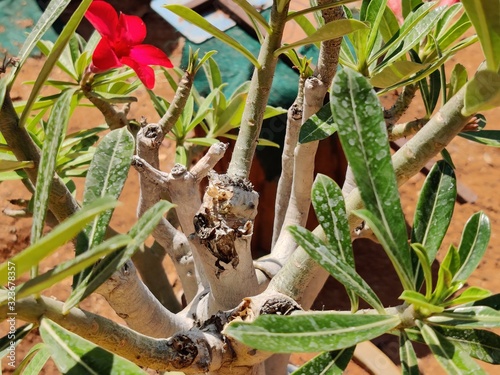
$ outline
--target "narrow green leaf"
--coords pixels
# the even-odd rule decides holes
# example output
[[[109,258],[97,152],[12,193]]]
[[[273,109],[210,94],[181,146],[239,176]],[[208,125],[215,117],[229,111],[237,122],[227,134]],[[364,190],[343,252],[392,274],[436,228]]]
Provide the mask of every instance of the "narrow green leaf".
[[[245,0],[233,0],[238,6],[242,8],[249,17],[254,19],[256,21],[269,33],[271,29],[267,21],[252,4]]]
[[[122,267],[133,255],[137,250],[147,239],[165,213],[175,205],[166,201],[159,201],[142,215],[134,226],[128,231],[128,236],[132,239],[124,249],[108,255],[86,276],[72,292],[66,301],[63,307],[64,312],[68,311],[93,292],[104,282],[112,276],[114,272]]]
[[[47,125],[40,163],[37,175],[37,182],[34,196],[33,221],[31,233],[31,244],[34,244],[41,237],[45,219],[49,196],[56,165],[57,154],[64,137],[67,124],[70,116],[71,106],[71,102],[74,90],[65,90],[55,103],[52,109]]]
[[[459,133],[459,136],[478,143],[486,145],[492,147],[500,147],[500,130],[482,130],[477,132],[465,132]]]
[[[56,63],[59,57],[75,31],[83,17],[92,0],[82,0],[79,6],[72,14],[71,18],[66,24],[63,30],[56,41],[52,50],[51,51],[39,73],[26,104],[19,121],[19,126],[24,126],[38,95],[43,85]]]
[[[375,338],[391,330],[401,323],[399,317],[387,315],[360,315],[342,314],[327,312],[315,312],[313,313],[300,313],[289,316],[271,315],[263,315],[252,323],[232,322],[225,328],[224,333],[254,348],[266,351],[281,353],[331,351],[352,347],[358,343]]]
[[[451,375],[471,375],[482,374],[486,375],[486,372],[463,350],[438,332],[434,330],[429,326],[418,321],[417,322],[423,338],[442,367]]]
[[[17,375],[21,374],[26,375],[38,375],[47,361],[50,357],[49,351],[46,345],[42,343],[40,343],[33,346],[16,369],[12,375]]]
[[[43,340],[50,350],[52,358],[61,373],[77,373],[93,375],[105,374],[114,375],[122,374],[139,375],[143,375],[146,373],[131,362],[123,358],[113,354],[82,338],[70,332],[51,321],[45,318],[41,320],[40,329],[40,334]]]
[[[437,43],[440,50],[444,50],[446,49],[460,38],[466,31],[470,29],[472,25],[467,14],[465,12],[459,19],[453,22],[452,26],[443,33],[440,33],[437,38]],[[461,7],[461,4],[454,4],[457,6]],[[434,51],[435,53],[438,51]],[[432,55],[428,57],[432,57]]]
[[[444,311],[444,308],[433,304],[426,299],[424,295],[415,291],[405,290],[399,297],[399,299],[403,300],[410,304],[414,305],[416,309],[420,311],[423,314],[428,315],[432,313],[438,313]]]
[[[477,112],[495,108],[500,106],[500,74],[489,70],[482,70],[477,72],[471,80],[467,84],[464,102],[464,107],[462,110],[463,115],[471,115]]]
[[[70,0],[53,0],[48,3],[47,7],[26,39],[18,55],[19,62],[12,70],[8,80],[10,88],[25,62],[40,39],[56,20],[65,9],[70,2]],[[0,94],[0,106],[2,102]]]
[[[351,241],[350,230],[347,218],[345,204],[342,191],[336,183],[330,178],[321,174],[317,174],[311,191],[312,203],[316,216],[325,233],[329,245],[329,249],[333,251],[336,256],[340,258],[350,266],[354,271],[355,267],[354,256]],[[351,301],[353,311],[357,310],[358,301],[355,293],[351,292],[350,288],[346,288],[347,292]]]
[[[74,275],[97,262],[104,256],[110,253],[125,247],[132,239],[127,235],[117,235],[70,260],[58,265],[49,271],[43,274],[29,280],[16,288],[16,298],[21,298],[38,293],[50,287],[60,281],[70,276]]]
[[[302,247],[314,260],[329,272],[332,276],[349,290],[355,293],[382,314],[384,309],[382,304],[377,296],[371,288],[359,275],[352,266],[345,261],[333,250],[311,232],[304,228],[296,226],[291,226],[287,228],[291,233],[298,245]]]
[[[500,328],[500,311],[499,311],[487,306],[467,306],[465,307],[457,307],[429,317],[426,319],[430,323],[445,326],[457,327],[465,329],[468,328]]]
[[[22,161],[10,160],[0,159],[0,172],[4,172],[13,171],[26,168],[34,168],[34,163],[31,161]]]
[[[391,65],[386,65],[383,69],[374,75],[370,78],[370,82],[374,87],[378,87],[383,88],[390,87],[408,78],[414,74],[430,66],[430,64],[421,64],[410,61],[404,61],[394,61]]]
[[[291,374],[294,375],[342,375],[344,372],[354,353],[355,348],[353,345],[352,347],[328,352],[324,352],[318,355],[303,365]]]
[[[26,336],[34,327],[34,323],[29,323],[31,324],[26,324],[15,329],[14,333],[9,332],[8,334],[0,338],[0,358],[4,358],[8,353],[12,344],[16,347]]]
[[[83,229],[85,225],[102,212],[106,210],[117,206],[119,203],[104,197],[83,208],[66,220],[57,226],[48,234],[32,245],[10,259],[9,262],[15,263],[18,277],[52,253],[58,248],[73,238]],[[7,278],[8,262],[5,262],[0,265],[0,284],[5,285]]]
[[[277,49],[274,53],[275,57],[287,50],[305,45],[341,37],[357,30],[368,29],[368,27],[365,23],[355,20],[343,19],[328,23],[309,36],[296,42],[289,44]]]
[[[7,87],[9,82],[7,78],[5,77],[1,77],[0,80],[0,108],[3,106],[5,95],[7,92]]]
[[[446,305],[459,305],[477,301],[481,300],[488,297],[492,295],[490,291],[482,288],[473,286],[468,288],[457,297],[451,300],[446,302]]]
[[[260,68],[260,65],[256,58],[240,43],[212,25],[200,15],[191,9],[185,6],[171,4],[173,5],[165,5],[164,7],[177,15],[187,21],[207,32],[224,43],[235,49],[248,59],[256,68]]]
[[[121,128],[112,131],[107,134],[98,145],[91,163],[88,169],[83,197],[83,205],[84,207],[97,199],[107,196],[114,200],[118,199],[127,177],[135,147],[134,139],[127,128]],[[97,217],[84,231],[86,239],[80,235],[76,248],[76,254],[78,255],[102,241],[109,224],[113,210],[108,210]]]
[[[330,104],[327,103],[316,113],[309,117],[306,121],[301,127],[299,135],[299,143],[306,143],[314,141],[318,141],[326,138],[333,134],[337,131],[337,127],[334,121],[332,116]]]
[[[426,287],[426,291],[425,295],[426,299],[430,299],[432,292],[432,271],[431,266],[429,260],[427,256],[427,250],[420,244],[411,243],[411,247],[417,256],[419,261],[417,265],[417,270],[419,270],[423,273],[423,277],[425,281]],[[419,286],[419,283],[416,284]]]
[[[332,85],[330,101],[334,120],[338,127],[339,137],[353,172],[365,206],[380,223],[386,243],[385,249],[393,262],[399,277],[405,289],[414,289],[414,284],[410,250],[407,242],[406,225],[399,197],[396,179],[392,165],[388,139],[382,108],[375,92],[364,76],[348,68],[337,73]]]
[[[400,344],[399,352],[401,361],[402,373],[404,375],[419,375],[418,360],[412,344],[407,335],[405,331],[401,331],[400,333],[399,346]]]
[[[491,234],[491,230],[489,218],[482,212],[478,212],[471,217],[466,224],[464,229],[458,251],[460,259],[460,269],[454,274],[453,281],[465,281],[478,266],[487,248]]]
[[[452,218],[457,193],[456,178],[455,173],[449,164],[444,161],[438,161],[433,167],[426,178],[419,197],[414,217],[411,238],[411,243],[420,243],[425,248],[428,261],[431,265],[444,238]],[[421,272],[417,266],[417,288],[421,286],[422,276]]]
[[[500,337],[494,333],[486,330],[470,329],[461,329],[433,326],[434,331],[435,331],[446,337],[446,339],[474,358],[478,359],[487,363],[500,364]],[[411,329],[406,329],[406,331],[411,340],[424,343],[423,338],[417,328],[413,328]]]
[[[386,5],[384,13],[379,26],[379,31],[383,39],[384,43],[388,42],[396,35],[399,30],[399,24],[396,17],[392,11]]]
[[[460,267],[460,258],[456,246],[450,245],[449,249],[440,265],[438,272],[438,277],[434,291],[431,300],[439,305],[449,297],[449,296],[463,286],[462,282],[454,282],[453,278]]]
[[[500,65],[500,2],[496,0],[485,1],[469,0],[463,0],[462,3],[478,35],[484,55],[485,55],[488,69],[495,72],[498,72]]]
[[[362,20],[365,21],[370,25],[368,38],[367,43],[364,47],[365,49],[364,55],[369,57],[375,44],[376,39],[380,36],[379,28],[385,13],[387,2],[387,0],[373,0],[369,2],[366,12],[366,17]]]

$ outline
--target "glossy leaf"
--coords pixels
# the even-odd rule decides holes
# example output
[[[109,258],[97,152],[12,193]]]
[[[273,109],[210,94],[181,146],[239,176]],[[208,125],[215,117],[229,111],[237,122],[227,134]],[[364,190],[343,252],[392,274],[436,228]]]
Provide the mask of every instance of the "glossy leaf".
[[[326,138],[332,135],[337,131],[337,127],[333,120],[330,104],[327,103],[316,113],[309,117],[306,121],[301,127],[299,135],[299,143],[306,143],[314,141],[318,141]]]
[[[369,28],[365,23],[355,20],[343,19],[328,23],[309,36],[296,42],[289,44],[277,49],[273,55],[277,56],[287,50],[305,45],[341,37],[357,30],[365,29]]]
[[[463,350],[438,332],[434,330],[429,326],[418,321],[417,321],[423,338],[426,344],[427,344],[438,361],[448,374],[455,375],[475,375],[486,374],[478,364]]]
[[[399,299],[403,300],[410,304],[414,305],[416,309],[427,315],[433,313],[438,313],[444,311],[444,308],[436,305],[428,301],[425,296],[420,293],[414,291],[408,290],[404,290]]]
[[[346,287],[350,291],[355,293],[369,304],[380,312],[384,311],[383,305],[370,287],[361,277],[350,264],[345,261],[332,249],[308,230],[304,228],[296,226],[287,227],[297,244],[303,248],[314,260],[324,268],[338,281]]]
[[[492,295],[491,291],[478,287],[471,286],[463,292],[457,297],[447,303],[447,305],[451,304],[455,305],[459,305],[477,301],[481,300],[488,297]]]
[[[412,75],[428,67],[430,64],[421,64],[410,61],[394,61],[394,62],[386,66],[380,71],[371,77],[370,82],[374,87],[386,88],[395,85],[400,82],[408,78]]]
[[[28,270],[33,266],[38,264],[44,258],[51,254],[61,246],[75,237],[84,227],[88,223],[96,216],[106,210],[117,206],[119,203],[104,197],[83,208],[57,226],[49,233],[43,237],[38,241],[13,257],[9,261],[16,264],[16,271],[19,276]],[[0,283],[5,285],[7,278],[7,261],[0,265]]]
[[[468,74],[466,68],[460,64],[456,64],[451,72],[449,88],[448,94],[448,98],[450,98],[456,94],[468,81]]]
[[[431,298],[433,282],[431,265],[427,256],[427,250],[420,244],[416,243],[412,243],[411,247],[417,256],[418,259],[417,270],[421,272],[421,276],[423,273],[423,280],[425,280],[426,290],[425,296],[427,300]],[[417,287],[420,283],[417,278]]]
[[[420,243],[425,248],[427,257],[429,264],[432,264],[439,249],[450,224],[454,209],[457,191],[456,177],[454,172],[450,165],[444,161],[438,161],[433,167],[426,178],[420,193],[414,217],[411,238],[411,243]],[[417,289],[421,284],[423,276],[421,272],[417,266]]]
[[[465,94],[464,105],[462,112],[465,115],[471,115],[477,112],[495,108],[500,106],[500,74],[489,70],[482,70],[477,72],[467,85]]]
[[[414,284],[410,250],[407,242],[406,225],[399,197],[396,179],[392,165],[386,127],[381,106],[376,94],[366,78],[348,67],[337,73],[332,85],[330,101],[334,120],[338,127],[339,137],[353,172],[365,206],[379,222],[386,245],[384,248],[393,263],[405,289],[413,289]]]
[[[92,0],[82,0],[77,9],[73,12],[71,17],[60,34],[44,64],[38,75],[34,85],[31,91],[25,107],[21,115],[19,122],[19,126],[24,126],[34,104],[41,89],[67,44],[73,35],[84,15]]]
[[[338,257],[348,264],[355,271],[355,267],[354,256],[351,241],[350,230],[347,218],[345,204],[342,191],[336,183],[330,178],[322,174],[317,174],[311,191],[312,203],[316,216],[325,233],[329,249]],[[358,301],[355,293],[351,292],[350,288],[346,288],[347,292],[351,301],[352,310],[356,311],[358,305]]]
[[[247,58],[256,68],[260,68],[260,65],[255,56],[240,43],[212,25],[200,15],[188,7],[181,5],[171,4],[173,5],[165,5],[164,7],[195,26],[200,28],[234,49]]]
[[[399,352],[401,361],[402,375],[419,375],[418,360],[412,344],[407,335],[405,331],[401,331],[399,339]]]
[[[41,237],[48,205],[50,190],[52,185],[56,164],[57,154],[64,137],[71,110],[71,102],[74,90],[65,90],[55,103],[51,111],[45,131],[45,137],[37,175],[37,180],[33,203],[33,221],[31,233],[31,243],[33,244]]]
[[[433,324],[437,324],[443,326],[447,326],[463,328],[500,328],[500,311],[499,311],[487,306],[468,306],[464,307],[457,307],[429,317],[428,316],[427,321]]]
[[[460,259],[460,269],[454,274],[453,281],[465,281],[478,266],[487,248],[491,234],[491,230],[489,218],[482,212],[478,212],[469,219],[464,229],[458,251]]]
[[[438,272],[438,277],[434,291],[431,300],[436,303],[440,304],[456,291],[461,288],[463,284],[460,282],[454,282],[453,278],[460,266],[460,260],[457,249],[452,244],[440,265]]]
[[[484,55],[486,58],[488,69],[495,72],[498,72],[500,65],[500,2],[497,0],[482,1],[472,0],[462,0],[462,3],[478,35]]]
[[[16,288],[16,297],[21,298],[38,293],[50,287],[60,281],[66,278],[74,275],[95,263],[103,257],[110,253],[125,247],[132,239],[127,235],[117,235],[68,261],[57,265],[52,269],[47,272],[29,280]]]
[[[445,327],[433,326],[433,330],[446,337],[446,339],[469,354],[472,357],[488,363],[496,364],[500,364],[500,337],[494,333],[486,330],[474,329],[461,329]],[[417,328],[415,328],[405,330],[411,340],[424,343],[423,338]]]
[[[298,369],[291,374],[293,375],[309,375],[313,374],[320,375],[342,375],[353,355],[355,347],[327,352],[324,352],[318,355],[303,365]]]
[[[40,334],[44,342],[48,347],[51,353],[52,358],[61,373],[102,374],[116,375],[120,374],[141,375],[147,374],[133,363],[123,358],[113,354],[86,340],[70,332],[53,322],[47,319],[42,319],[40,326]]]
[[[263,315],[252,323],[233,322],[228,325],[224,332],[249,346],[261,350],[280,353],[329,351],[348,348],[360,342],[372,339],[395,328],[400,322],[399,317],[386,315],[360,315],[342,314],[327,312],[317,312],[315,313],[302,313],[289,316],[273,315]]]
[[[368,56],[372,50],[376,40],[379,35],[379,28],[383,18],[387,4],[387,0],[373,0],[370,1],[366,10],[366,14],[363,20],[368,22],[370,26],[368,36],[367,43],[364,47],[366,52],[362,55]]]
[[[70,296],[65,302],[63,309],[64,313],[68,311],[82,300],[93,292],[104,282],[112,276],[114,272],[122,267],[128,259],[130,259],[137,250],[147,239],[165,213],[175,205],[165,201],[159,201],[145,212],[128,232],[128,236],[132,239],[123,250],[110,254],[103,259],[80,283],[72,292]]]

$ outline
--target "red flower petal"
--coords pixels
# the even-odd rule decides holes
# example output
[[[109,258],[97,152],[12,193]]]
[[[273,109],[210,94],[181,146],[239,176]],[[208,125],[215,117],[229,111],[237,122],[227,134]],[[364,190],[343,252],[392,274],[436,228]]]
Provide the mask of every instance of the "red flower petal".
[[[118,35],[116,37],[127,43],[130,47],[142,43],[146,36],[146,27],[144,23],[140,17],[131,15],[127,15],[120,13],[118,21],[117,29]]]
[[[116,31],[118,24],[118,16],[114,8],[108,3],[104,1],[94,1],[90,5],[88,9],[85,14],[85,16],[87,19],[101,35],[107,37],[111,40],[114,40]]]
[[[131,58],[141,65],[158,65],[163,66],[169,68],[173,67],[172,63],[164,52],[155,46],[144,44],[133,46],[130,51],[129,56]]]
[[[96,72],[101,72],[118,67],[123,65],[118,58],[113,50],[108,38],[104,37],[99,41],[96,47],[92,57],[93,70],[96,74]]]
[[[142,82],[148,89],[153,89],[155,84],[155,77],[154,70],[150,67],[146,65],[141,64],[128,57],[123,57],[121,60],[122,63],[129,66],[134,70],[138,77]]]

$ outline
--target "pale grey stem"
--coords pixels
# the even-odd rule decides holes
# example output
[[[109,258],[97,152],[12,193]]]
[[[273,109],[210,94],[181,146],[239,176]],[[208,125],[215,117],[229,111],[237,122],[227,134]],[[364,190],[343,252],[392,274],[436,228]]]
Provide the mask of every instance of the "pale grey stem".
[[[422,129],[429,120],[424,118],[422,119],[417,119],[405,123],[397,124],[388,127],[388,132],[389,140],[392,141],[402,138],[411,136],[415,134]]]
[[[104,283],[97,289],[97,293],[101,294],[108,302],[118,315],[127,322],[127,325],[134,330],[148,336],[158,338],[167,338],[181,331],[187,330],[191,327],[193,322],[186,318],[179,317],[164,307],[150,291],[143,282],[139,279],[133,262],[129,260]]]

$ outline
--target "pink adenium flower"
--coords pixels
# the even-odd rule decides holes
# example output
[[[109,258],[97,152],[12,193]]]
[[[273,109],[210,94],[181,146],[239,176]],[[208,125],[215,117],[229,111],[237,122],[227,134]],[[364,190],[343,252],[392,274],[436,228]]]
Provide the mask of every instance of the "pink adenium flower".
[[[114,8],[107,1],[94,0],[86,12],[85,17],[92,24],[102,37],[95,49],[90,67],[91,72],[98,73],[126,65],[133,69],[139,78],[148,89],[152,89],[155,84],[154,70],[148,65],[158,65],[170,68],[174,67],[164,52],[154,46],[142,43],[146,36],[146,27],[140,17],[122,14],[118,15]]]
[[[400,21],[402,21],[402,1],[406,1],[404,0],[387,0],[387,5],[393,12]],[[454,4],[460,2],[460,0],[441,0],[438,4],[438,6],[449,6]]]

